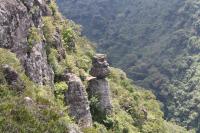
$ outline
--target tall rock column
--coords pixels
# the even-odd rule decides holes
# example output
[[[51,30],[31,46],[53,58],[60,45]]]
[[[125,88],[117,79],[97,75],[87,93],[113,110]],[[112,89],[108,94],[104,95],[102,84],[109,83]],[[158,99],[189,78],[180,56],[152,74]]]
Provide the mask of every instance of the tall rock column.
[[[92,117],[90,111],[89,103],[85,87],[84,86],[82,83],[81,79],[74,74],[70,73],[65,73],[63,77],[65,81],[66,81],[68,85],[68,89],[65,94],[65,101],[68,106],[69,104],[69,114],[73,117],[74,117],[79,126],[83,128],[90,127],[92,126]]]
[[[96,54],[93,59],[93,63],[92,61],[93,67],[91,69],[90,74],[96,78],[90,80],[89,83],[88,89],[89,97],[94,97],[98,98],[98,99],[100,103],[100,107],[99,107],[101,111],[102,112],[106,114],[110,114],[112,110],[111,100],[110,95],[110,89],[109,84],[106,78],[109,74],[110,73],[109,66],[108,62],[107,61],[106,55],[102,54]]]

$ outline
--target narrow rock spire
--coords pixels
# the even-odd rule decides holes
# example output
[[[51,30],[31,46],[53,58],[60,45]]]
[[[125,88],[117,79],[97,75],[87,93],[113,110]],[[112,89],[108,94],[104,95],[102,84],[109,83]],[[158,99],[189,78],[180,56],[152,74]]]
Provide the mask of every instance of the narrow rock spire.
[[[92,127],[92,117],[90,111],[89,103],[85,87],[84,86],[82,83],[81,79],[74,74],[70,73],[65,73],[63,79],[67,82],[68,86],[68,89],[65,94],[65,101],[66,103],[69,107],[69,114],[73,117],[74,117],[79,126],[83,128],[90,127]]]
[[[110,94],[110,89],[109,84],[106,78],[109,74],[110,73],[109,64],[108,64],[106,55],[102,54],[96,54],[93,58],[93,67],[91,69],[90,74],[96,78],[90,80],[89,83],[88,89],[89,97],[94,97],[98,98],[98,99],[100,103],[100,107],[99,107],[102,112],[102,113],[109,114],[111,113],[112,109]]]

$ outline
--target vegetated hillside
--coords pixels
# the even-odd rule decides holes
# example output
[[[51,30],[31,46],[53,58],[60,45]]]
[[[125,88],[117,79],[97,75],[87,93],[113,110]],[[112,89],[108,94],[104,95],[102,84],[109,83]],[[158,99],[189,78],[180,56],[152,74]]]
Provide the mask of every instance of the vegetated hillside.
[[[7,133],[14,133],[18,132],[23,133],[39,133],[43,132],[58,133],[107,133],[111,132],[120,133],[156,133],[186,133],[187,131],[183,128],[178,126],[174,123],[168,122],[163,119],[163,114],[160,108],[160,104],[152,93],[137,86],[132,83],[121,70],[114,68],[110,68],[110,73],[107,79],[103,80],[109,82],[112,94],[111,98],[113,108],[111,114],[107,115],[100,111],[98,98],[94,97],[90,98],[90,108],[87,107],[87,112],[82,112],[81,117],[85,116],[85,114],[91,112],[93,120],[92,125],[84,125],[86,121],[80,119],[75,116],[80,115],[70,113],[74,101],[82,105],[76,105],[74,112],[84,111],[83,105],[89,104],[82,82],[87,87],[88,83],[89,71],[92,65],[92,59],[95,53],[92,43],[82,36],[80,27],[70,20],[64,19],[57,9],[55,2],[50,0],[45,1],[37,0],[32,1],[20,0],[0,0],[0,32],[0,60],[0,132]],[[67,104],[66,100],[72,100],[70,104]]]
[[[159,100],[164,104],[163,109],[165,113],[165,118],[178,122],[188,128],[196,128],[197,132],[200,132],[199,123],[199,103],[200,99],[199,76],[199,51],[199,47],[200,43],[199,38],[199,25],[200,1],[196,0],[123,0],[92,0],[70,1],[58,0],[58,4],[60,5],[60,9],[67,17],[84,26],[84,32],[89,38],[97,43],[100,50],[107,52],[109,58],[113,65],[120,67],[139,85],[144,87],[153,89]]]

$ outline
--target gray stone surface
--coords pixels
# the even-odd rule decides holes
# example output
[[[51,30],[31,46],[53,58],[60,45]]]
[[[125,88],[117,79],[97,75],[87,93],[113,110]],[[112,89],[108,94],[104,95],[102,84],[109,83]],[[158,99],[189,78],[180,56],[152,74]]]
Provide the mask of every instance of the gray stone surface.
[[[65,101],[68,106],[69,104],[69,112],[71,116],[75,118],[76,121],[80,127],[91,127],[92,125],[92,117],[90,111],[89,103],[86,91],[84,86],[82,83],[82,82],[79,77],[78,78],[75,74],[69,73],[67,73],[63,76],[65,77],[65,81],[67,81],[68,87],[68,89],[65,94]]]
[[[112,110],[112,107],[110,93],[110,89],[109,84],[106,78],[109,74],[110,73],[109,66],[108,61],[107,63],[106,55],[102,54],[96,54],[93,59],[92,65],[93,63],[93,65],[91,69],[90,74],[96,78],[90,80],[89,83],[88,88],[88,92],[90,97],[97,97],[100,102],[100,107],[101,111],[107,114],[111,114]]]
[[[93,66],[91,69],[90,73],[91,75],[100,79],[103,79],[108,76],[110,72],[109,68],[109,64],[108,64],[106,55],[102,54],[96,54],[93,58],[92,62]]]
[[[29,49],[28,42],[27,40],[29,32],[29,29],[33,26],[37,28],[37,27],[41,30],[42,23],[41,22],[43,13],[44,14],[48,14],[47,6],[44,2],[36,0],[22,0],[8,0],[0,0],[0,48],[5,48],[9,49],[17,55],[21,62],[24,67],[26,74],[34,81],[39,84],[44,85],[49,84],[53,84],[53,79],[54,75],[52,70],[50,66],[48,65],[46,52],[44,48],[46,44],[42,39],[41,42],[40,42],[34,45],[32,50],[30,52]],[[40,31],[42,37],[42,31]]]
[[[94,96],[97,97],[100,102],[100,107],[101,111],[107,114],[111,114],[112,110],[111,98],[110,93],[110,89],[108,81],[105,79],[93,79],[89,81],[88,91],[90,96]]]

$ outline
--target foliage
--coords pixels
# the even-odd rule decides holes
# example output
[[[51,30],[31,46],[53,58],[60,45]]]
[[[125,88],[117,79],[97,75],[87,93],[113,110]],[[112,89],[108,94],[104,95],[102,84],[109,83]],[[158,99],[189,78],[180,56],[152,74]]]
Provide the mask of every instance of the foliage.
[[[108,116],[103,115],[98,109],[99,109],[98,105],[99,103],[97,99],[98,98],[93,97],[90,99],[91,111],[93,118],[93,120],[104,125],[108,130],[117,133],[140,133],[138,132],[145,133],[156,133],[154,132],[163,133],[171,133],[172,130],[174,130],[175,126],[180,129],[175,130],[175,133],[186,132],[184,133],[188,132],[183,128],[180,127],[174,124],[174,126],[169,127],[165,125],[169,123],[166,123],[163,119],[163,114],[160,109],[160,105],[153,94],[152,93],[132,84],[132,81],[127,78],[125,73],[119,69],[111,68],[111,73],[109,77],[109,82],[111,87],[112,95],[113,112],[112,115]]]
[[[64,101],[64,93],[67,91],[68,87],[66,83],[64,82],[58,82],[60,83],[55,83],[55,88],[54,93],[56,98],[62,101]]]
[[[55,27],[53,23],[53,18],[49,16],[50,17],[43,17],[43,22],[44,26],[43,24],[43,30],[44,36],[47,41],[48,44],[52,44],[53,40],[53,36],[55,32]]]
[[[34,45],[40,42],[41,42],[42,39],[40,33],[39,29],[35,27],[31,27],[29,30],[28,39],[28,46],[30,51]]]
[[[67,87],[66,83],[57,80],[55,84],[55,90],[52,90],[53,87],[45,86],[40,86],[32,82],[25,74],[24,70],[21,66],[19,61],[14,54],[4,49],[0,49],[0,82],[0,132],[6,132],[11,133],[18,132],[27,133],[25,132],[36,133],[46,132],[55,133],[59,133],[68,132],[68,126],[75,123],[68,115],[67,107],[64,106],[63,101],[63,93],[66,91]],[[120,70],[112,68],[110,77],[108,79],[111,87],[112,95],[113,113],[107,117],[105,114],[98,114],[98,101],[95,97],[91,99],[91,110],[93,114],[94,122],[94,127],[83,129],[83,132],[92,133],[104,133],[108,132],[121,133],[156,133],[154,132],[163,133],[170,133],[171,129],[177,128],[178,132],[186,132],[185,129],[178,126],[171,125],[168,127],[168,123],[163,120],[163,114],[160,109],[160,104],[152,93],[132,84],[131,80],[127,79],[125,73]],[[57,8],[54,1],[50,1],[50,6],[53,16],[43,17],[43,33],[47,43],[46,49],[49,63],[53,68],[55,75],[59,77],[65,69],[67,69],[79,76],[83,77],[88,74],[88,72],[91,66],[91,58],[94,54],[94,46],[86,38],[81,36],[79,26],[68,20],[63,20],[55,14],[58,14]],[[16,70],[25,85],[25,89],[23,93],[20,94],[15,91],[10,89],[5,80],[2,72],[2,64],[8,64]],[[73,42],[77,50],[70,50],[64,47],[64,51],[67,53],[66,57],[60,58],[60,49],[66,41],[71,41],[69,40],[73,31]],[[61,41],[59,44],[55,43],[55,37],[57,32],[60,36]],[[193,118],[197,115],[194,111],[191,116]],[[97,24],[102,26],[102,20]],[[27,96],[30,101],[27,101]],[[119,16],[123,16],[120,13]],[[74,29],[71,31],[68,29]],[[59,32],[64,34],[59,34]]]
[[[72,122],[70,118],[67,114],[66,109],[61,105],[56,102],[54,96],[50,87],[46,86],[39,86],[35,84],[26,77],[21,66],[19,61],[14,54],[4,49],[0,49],[0,64],[1,62],[0,70],[2,70],[2,64],[7,64],[14,68],[18,73],[23,81],[26,87],[22,94],[19,94],[14,90],[9,89],[9,86],[7,86],[6,82],[0,84],[0,132],[10,133],[19,132],[23,133],[27,132],[34,133],[47,132],[45,131],[52,132],[56,132],[61,133],[64,131],[68,130],[68,125]],[[25,97],[32,99],[31,102],[26,102]],[[1,72],[1,77],[5,76]]]
[[[65,46],[67,48],[71,50],[75,50],[74,37],[74,33],[72,29],[70,28],[66,29],[65,29],[62,34]]]
[[[199,125],[199,102],[200,98],[199,87],[199,68],[200,70],[199,61],[200,43],[199,39],[200,31],[200,21],[199,16],[200,8],[200,4],[199,0],[147,0],[113,0],[101,1],[97,0],[75,1],[58,0],[57,2],[64,15],[78,23],[80,23],[83,27],[85,35],[98,44],[97,46],[99,51],[103,51],[107,53],[112,65],[122,68],[127,73],[129,77],[133,79],[137,85],[151,89],[163,104],[162,108],[165,114],[164,117],[168,120],[172,120],[189,129],[195,128],[196,132],[200,132]],[[133,113],[132,115],[136,115],[138,119],[143,117],[141,114],[137,115]],[[126,86],[131,81],[123,81]],[[149,127],[144,131],[149,132],[147,129],[152,129]],[[144,121],[138,121],[139,125]],[[130,86],[128,90],[132,90]],[[135,112],[133,108],[131,112]]]

